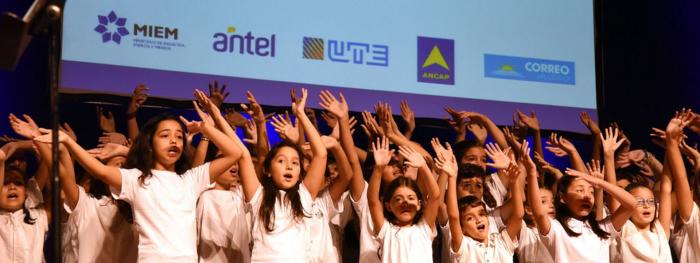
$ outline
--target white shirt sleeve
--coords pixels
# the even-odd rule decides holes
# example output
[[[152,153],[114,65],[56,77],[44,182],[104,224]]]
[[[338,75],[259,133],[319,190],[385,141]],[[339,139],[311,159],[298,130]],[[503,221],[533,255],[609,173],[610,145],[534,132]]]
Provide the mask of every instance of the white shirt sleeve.
[[[251,213],[254,220],[259,217],[258,216],[258,212],[260,208],[262,200],[263,190],[263,189],[262,185],[259,185],[254,194],[251,198],[249,202],[245,203],[247,207]]]
[[[550,222],[550,227],[549,231],[546,235],[540,232],[541,239],[550,252],[550,254],[553,254],[553,248],[556,238],[560,237],[563,235],[567,235],[565,231],[559,221],[551,218],[549,218]]]
[[[387,234],[387,232],[390,232],[392,226],[390,222],[385,219],[380,230],[375,237],[379,242],[381,244],[383,244],[384,238]]]
[[[126,201],[128,203],[132,204],[134,199],[137,187],[139,187],[139,182],[138,177],[142,174],[140,170],[133,168],[135,169],[119,169],[121,174],[121,189],[116,189],[109,187],[113,191],[113,195],[118,199]]]
[[[25,186],[26,190],[27,197],[25,200],[25,204],[26,204],[28,208],[36,208],[43,204],[44,202],[42,193],[35,178],[33,177],[28,180],[26,187]]]
[[[513,254],[517,248],[518,246],[518,241],[513,238],[510,237],[507,231],[507,229],[503,229],[500,233],[501,239],[502,241],[509,253]]]
[[[435,239],[436,236],[437,238],[437,229],[432,229],[429,225],[425,220],[424,218],[421,218],[417,225],[426,235],[426,236],[430,237],[430,239],[431,241]]]
[[[501,206],[500,206],[495,209],[490,212],[489,211],[488,217],[491,223],[495,224],[494,225],[494,232],[500,232],[500,230],[506,227],[501,214]]]
[[[87,203],[87,198],[89,198],[83,187],[78,186],[78,201],[73,209],[70,209],[68,204],[64,203],[64,207],[66,211],[69,215],[68,221],[77,224],[75,225],[80,225],[81,218],[84,218],[84,214],[86,209]]]
[[[352,209],[353,211],[351,200],[351,195],[349,191],[346,191],[339,200],[336,204],[335,209],[337,214],[332,220],[331,222],[342,229],[344,229],[349,221],[352,219]]]
[[[490,175],[491,179],[486,181],[489,185],[489,190],[491,194],[496,201],[497,202],[497,206],[503,205],[504,202],[508,194],[508,190],[500,179],[499,175],[496,173],[494,173]]]
[[[621,235],[622,226],[619,232],[614,227],[611,220],[611,217],[608,217],[598,222],[601,229],[610,234],[609,238],[614,239],[615,239]]]
[[[195,196],[199,196],[202,192],[207,190],[210,185],[210,174],[209,172],[210,162],[208,162],[188,170],[183,174],[183,178],[185,178],[190,182],[195,195]]]

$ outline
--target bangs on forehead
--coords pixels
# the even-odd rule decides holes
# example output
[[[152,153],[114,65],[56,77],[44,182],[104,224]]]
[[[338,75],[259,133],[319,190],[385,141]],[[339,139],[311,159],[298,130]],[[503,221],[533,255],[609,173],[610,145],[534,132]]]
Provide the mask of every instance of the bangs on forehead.
[[[292,152],[293,154],[290,155],[290,159],[295,160],[293,159],[298,159],[300,158],[299,153],[296,149],[289,147],[284,146],[278,150],[273,158],[274,159],[276,159],[282,157],[287,157],[287,155],[283,154],[283,149],[289,149],[288,151]],[[305,156],[305,153],[304,154]]]
[[[174,130],[178,132],[183,132],[182,124],[179,122],[175,120],[170,119],[166,119],[157,124],[156,131],[157,132],[161,132],[167,130],[172,130],[172,127],[176,127]],[[172,125],[167,125],[170,124]]]
[[[27,180],[20,171],[18,171],[14,169],[8,169],[5,171],[5,175],[3,184],[6,184],[13,183],[16,185],[25,185]]]

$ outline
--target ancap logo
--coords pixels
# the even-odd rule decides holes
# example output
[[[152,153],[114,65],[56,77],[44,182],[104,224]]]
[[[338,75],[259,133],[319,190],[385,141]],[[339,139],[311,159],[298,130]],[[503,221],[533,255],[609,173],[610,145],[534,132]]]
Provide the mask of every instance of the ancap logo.
[[[417,40],[417,81],[420,82],[441,84],[454,85],[455,79],[454,44],[454,40],[450,39],[444,39],[419,36]]]
[[[121,45],[121,38],[129,34],[129,30],[125,27],[126,23],[126,18],[119,18],[113,10],[106,16],[98,15],[98,24],[94,30],[102,36],[102,42],[105,43],[111,41]]]

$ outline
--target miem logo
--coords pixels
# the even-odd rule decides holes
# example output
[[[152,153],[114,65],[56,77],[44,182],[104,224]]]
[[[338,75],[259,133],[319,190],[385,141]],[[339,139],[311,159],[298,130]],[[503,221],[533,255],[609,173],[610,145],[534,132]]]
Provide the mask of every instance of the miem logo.
[[[129,32],[125,26],[126,24],[126,18],[119,18],[113,10],[106,16],[98,15],[98,26],[94,29],[97,33],[101,34],[103,43],[109,42],[110,40],[120,45],[122,37],[123,37],[129,34]]]
[[[120,44],[131,34],[133,34],[132,47],[166,50],[170,50],[174,48],[186,47],[183,43],[179,42],[179,29],[159,25],[143,24],[135,23],[131,25],[127,25],[127,18],[118,16],[113,10],[107,16],[98,15],[98,24],[93,30],[101,35],[103,44],[111,41]],[[126,28],[130,26],[132,28],[131,32]]]
[[[218,52],[237,53],[244,55],[254,55],[266,57],[275,57],[275,34],[271,34],[270,37],[257,37],[253,35],[251,31],[243,34],[236,34],[236,27],[230,26],[227,29],[226,33],[220,32],[213,34],[214,41],[212,46],[214,50]]]
[[[454,47],[454,40],[425,37],[420,37],[419,35],[417,42],[417,81],[421,82],[454,85],[455,78]]]
[[[575,62],[530,58],[499,55],[484,54],[484,73],[485,77],[507,79],[530,81],[553,83],[575,85]]]

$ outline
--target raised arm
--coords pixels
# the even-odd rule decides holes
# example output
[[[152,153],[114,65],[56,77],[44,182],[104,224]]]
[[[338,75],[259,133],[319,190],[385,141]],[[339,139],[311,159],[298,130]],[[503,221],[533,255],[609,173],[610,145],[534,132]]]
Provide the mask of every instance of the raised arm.
[[[128,136],[131,140],[135,140],[139,133],[139,129],[137,120],[136,115],[138,110],[148,98],[148,88],[143,84],[139,84],[134,90],[132,94],[129,106],[128,106],[126,115],[127,117],[127,126]]]
[[[419,144],[406,138],[399,130],[393,117],[391,106],[388,105],[388,103],[383,105],[379,104],[377,115],[381,117],[380,118],[382,128],[387,137],[394,143],[397,145],[409,146],[417,151],[425,158],[431,158],[430,154]]]
[[[540,130],[540,126],[539,121],[534,111],[533,110],[529,116],[518,110],[517,114],[518,114],[520,121],[524,123],[527,127],[531,134],[533,135],[534,149],[538,154],[542,155],[543,153],[542,139]]]
[[[605,215],[604,196],[603,190],[597,187],[594,191],[594,196],[595,200],[594,207],[596,215],[596,220],[603,220]],[[603,169],[605,169],[600,165],[600,161],[594,159],[586,165],[587,170],[590,175],[602,180],[605,180]],[[615,210],[610,210],[611,214]],[[615,200],[618,205],[619,207],[619,202]],[[607,203],[610,205],[610,202]]]
[[[329,91],[322,91],[320,95],[320,106],[331,113],[338,120],[340,143],[344,151],[351,166],[353,175],[350,184],[350,188],[351,194],[354,200],[359,200],[364,191],[365,183],[362,169],[353,139],[351,131],[348,110],[348,105],[343,94],[339,94],[340,100],[336,100],[334,96]]]
[[[511,158],[509,157],[510,147],[506,148],[504,152],[497,144],[490,143],[485,145],[485,151],[486,155],[490,158],[492,162],[485,165],[497,169],[497,175],[503,184],[507,187],[511,185],[509,181],[512,177],[508,176],[506,173],[502,172],[512,164]]]
[[[332,183],[328,186],[332,200],[336,204],[340,199],[342,195],[348,187],[352,179],[353,175],[353,170],[349,162],[345,153],[340,145],[336,139],[329,136],[322,136],[322,140],[326,149],[330,151],[333,155],[336,161],[336,165],[338,170],[338,175]]]
[[[445,169],[443,169],[445,160],[455,159],[454,166],[457,170],[456,158],[449,156],[454,156],[451,146],[447,143],[443,147],[438,138],[431,138],[431,145],[436,155],[434,159],[435,163],[436,172],[439,172],[439,175],[437,183],[440,190],[438,216],[438,222],[440,226],[444,226],[447,222],[448,218],[447,209],[445,202],[446,190],[448,185],[449,177],[448,171]],[[440,164],[437,162],[442,159]]]
[[[450,177],[456,177],[458,170],[457,162],[451,147],[448,143],[445,143],[445,147],[442,146],[437,138],[434,138],[430,141],[436,153],[436,157],[434,158],[435,166],[440,173],[438,181],[436,185],[439,193],[435,204],[428,204],[431,206],[435,206],[436,213],[439,213],[445,199],[445,190]]]
[[[662,226],[666,234],[666,238],[669,239],[671,235],[670,228],[672,220],[672,203],[673,199],[672,194],[672,186],[673,188],[671,171],[670,170],[667,159],[665,159],[663,167],[662,175],[660,179],[659,203],[658,218],[659,222]]]
[[[512,240],[516,240],[519,239],[520,230],[521,230],[524,213],[523,200],[523,187],[524,189],[523,180],[519,179],[520,175],[520,171],[519,167],[515,164],[511,163],[509,167],[505,170],[505,174],[510,178],[510,182],[511,196],[508,202],[512,207],[513,209],[510,215],[506,220],[507,224],[507,232]]]
[[[301,146],[300,133],[299,134],[300,129],[298,129],[296,124],[292,121],[288,114],[285,114],[285,116],[280,115],[272,116],[271,120],[271,124],[280,137],[284,140],[300,146]]]
[[[202,120],[198,122],[189,122],[187,126],[197,126],[203,135],[214,143],[222,153],[222,157],[215,159],[210,163],[209,168],[210,181],[215,181],[217,177],[230,168],[242,156],[242,151],[231,138],[237,137],[236,133],[232,131],[232,128],[228,125],[218,109],[202,92],[197,90],[195,94],[197,98],[209,112],[212,117],[208,117],[199,107],[197,102],[193,101],[194,108]],[[214,122],[218,122],[222,127],[225,133],[217,129]]]
[[[308,92],[305,88],[301,88],[302,96],[298,103],[294,102],[292,106],[293,110],[298,122],[300,122],[305,131],[311,147],[311,151],[313,156],[304,179],[304,184],[311,194],[314,199],[324,186],[324,174],[326,167],[327,155],[327,151],[316,128],[313,125],[311,121],[306,114],[305,107],[308,96]]]
[[[667,125],[665,137],[666,153],[671,173],[673,177],[673,183],[678,201],[678,212],[680,217],[685,221],[689,219],[691,214],[694,202],[693,198],[687,178],[687,173],[679,148],[680,141],[683,137],[683,130],[689,123],[693,121],[695,115],[689,111],[682,111],[674,116]]]
[[[585,163],[581,157],[579,153],[573,144],[562,136],[558,136],[555,132],[550,135],[550,140],[546,143],[551,146],[548,146],[546,148],[557,156],[562,157],[568,155],[570,160],[571,166],[573,169],[584,172],[586,171]]]
[[[537,169],[529,154],[530,150],[527,140],[524,140],[521,150],[521,156],[527,175],[527,201],[533,212],[533,217],[539,232],[542,235],[546,235],[549,233],[551,225],[549,216],[540,201],[541,200],[538,181],[538,174]]]
[[[454,144],[458,143],[466,139],[467,129],[466,124],[461,114],[450,107],[445,107],[444,109],[450,116],[449,118],[445,118],[449,125],[454,131],[456,134]]]
[[[415,120],[415,115],[413,111],[406,100],[402,100],[400,104],[400,111],[402,119],[403,119],[406,124],[406,129],[403,134],[407,139],[410,139],[412,135],[416,125]]]
[[[417,179],[419,181],[418,185],[424,185],[426,189],[422,191],[427,191],[426,195],[426,206],[423,215],[425,220],[432,229],[435,229],[435,223],[439,206],[441,191],[436,181],[425,160],[416,150],[406,146],[399,146],[399,154],[404,157],[408,165],[419,169],[419,175]]]
[[[604,170],[605,180],[609,183],[614,185],[618,184],[617,183],[615,168],[615,152],[625,140],[624,138],[618,140],[619,131],[615,128],[606,128],[605,131],[605,136],[601,133],[599,137],[602,143],[604,163]],[[607,200],[608,208],[611,213],[617,210],[620,205],[616,199],[612,198],[611,199],[609,195]]]
[[[437,166],[448,174],[448,183],[446,204],[449,223],[449,227],[451,235],[451,245],[453,251],[459,251],[464,234],[463,235],[457,197],[457,177],[456,160],[454,164],[455,168],[451,168],[446,157],[441,157],[438,153],[438,157],[436,161]]]
[[[194,152],[194,155],[192,161],[192,166],[195,167],[204,164],[209,146],[209,139],[203,136],[202,136]],[[192,139],[188,139],[189,142]]]
[[[73,161],[64,146],[60,145],[59,150],[59,177],[61,181],[61,189],[63,192],[63,200],[72,210],[77,205],[79,198],[79,191],[77,186],[73,164]],[[50,168],[52,160],[50,144],[47,144],[35,141],[35,144],[39,153],[42,158],[42,163],[47,169]]]
[[[255,163],[255,169],[257,174],[261,175],[265,155],[266,156],[270,149],[267,132],[266,119],[261,106],[257,101],[251,91],[247,91],[247,98],[249,102],[249,107],[242,103],[241,105],[247,112],[251,117],[254,121],[256,127],[257,135],[258,140],[256,145],[257,159],[257,163]]]
[[[378,234],[382,227],[385,220],[383,209],[383,204],[380,198],[380,191],[382,175],[382,171],[390,161],[393,154],[393,150],[389,150],[389,144],[386,137],[382,137],[380,141],[378,137],[376,142],[371,144],[375,160],[375,164],[369,184],[367,194],[368,204],[373,226],[375,236]]]
[[[601,131],[597,123],[591,119],[588,112],[582,111],[579,116],[581,121],[587,128],[590,132],[592,136],[593,145],[592,152],[592,159],[598,160],[600,161],[601,142],[599,138]]]
[[[64,133],[59,131],[58,141],[66,146],[66,147],[74,159],[80,163],[87,172],[114,188],[121,189],[121,173],[117,167],[107,166],[95,158],[71,138]],[[51,130],[42,129],[41,132],[44,134],[33,139],[43,143],[51,143]]]
[[[474,112],[462,111],[460,113],[463,118],[467,119],[471,122],[476,122],[482,124],[486,129],[491,136],[494,141],[502,148],[507,148],[508,146],[507,142],[503,133],[493,121],[485,115],[480,113]]]
[[[254,163],[253,163],[251,155],[248,149],[240,139],[236,135],[232,141],[240,148],[242,152],[241,157],[238,162],[239,168],[239,176],[245,199],[246,202],[250,202],[255,193],[260,186],[260,180],[256,172]],[[259,158],[265,158],[263,156]]]
[[[634,212],[636,208],[636,201],[635,197],[615,184],[611,184],[603,180],[590,175],[586,173],[570,169],[567,168],[566,172],[568,175],[575,176],[592,184],[594,188],[602,188],[607,193],[620,202],[620,207],[614,212],[612,212],[611,218],[611,222],[616,231],[620,231],[629,218]]]
[[[29,115],[23,114],[24,120],[17,117],[13,114],[9,115],[10,124],[15,132],[25,138],[31,140],[38,136],[40,136],[39,127]],[[38,157],[42,165],[39,166],[34,177],[39,188],[42,189],[46,186],[49,179],[50,167],[51,162],[46,160],[45,156],[39,155]],[[15,151],[22,149],[23,150],[31,150],[34,145],[33,141],[18,141],[16,142],[11,142],[3,146],[8,157],[13,155]],[[46,148],[45,150],[50,151],[48,145],[40,144],[40,147]]]

